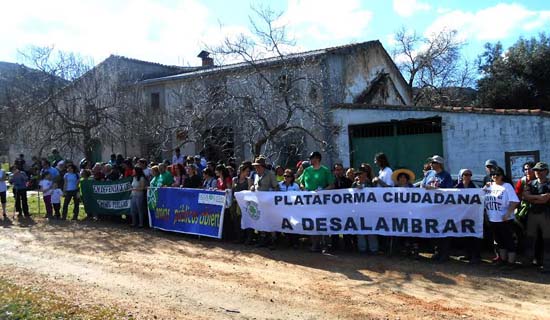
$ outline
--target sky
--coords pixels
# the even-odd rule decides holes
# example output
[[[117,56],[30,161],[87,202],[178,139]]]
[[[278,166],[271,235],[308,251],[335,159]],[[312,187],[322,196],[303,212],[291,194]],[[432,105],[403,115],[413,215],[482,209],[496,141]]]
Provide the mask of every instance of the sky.
[[[227,36],[231,37],[250,30],[249,17],[252,13],[251,5],[268,5],[274,10],[283,12],[278,23],[286,25],[289,35],[295,42],[294,51],[304,51],[379,39],[390,54],[395,43],[392,39],[395,32],[402,28],[428,37],[444,29],[454,29],[458,31],[458,37],[466,43],[463,52],[468,59],[475,59],[483,50],[483,44],[501,41],[506,49],[521,37],[528,38],[550,29],[550,1],[540,0],[507,1],[475,0],[276,0],[269,1],[231,0],[48,0],[20,0],[16,1],[0,0],[0,61],[23,62],[18,52],[32,46],[53,46],[57,49],[77,53],[98,63],[113,54],[170,65],[192,66],[201,64],[197,54],[207,46],[216,46]]]

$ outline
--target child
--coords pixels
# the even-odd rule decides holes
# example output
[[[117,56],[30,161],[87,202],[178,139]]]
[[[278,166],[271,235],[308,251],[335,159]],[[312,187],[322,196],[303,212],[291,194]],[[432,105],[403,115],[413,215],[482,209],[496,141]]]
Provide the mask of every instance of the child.
[[[51,202],[52,188],[51,174],[47,171],[42,174],[42,178],[39,184],[40,189],[43,193],[43,199],[45,206],[46,210],[46,214],[45,219],[49,219],[53,217],[52,212],[52,206]]]
[[[61,217],[60,213],[61,201],[61,196],[63,195],[63,191],[59,188],[57,183],[53,183],[52,191],[51,196],[51,201],[53,208],[55,212],[55,219],[60,219]]]

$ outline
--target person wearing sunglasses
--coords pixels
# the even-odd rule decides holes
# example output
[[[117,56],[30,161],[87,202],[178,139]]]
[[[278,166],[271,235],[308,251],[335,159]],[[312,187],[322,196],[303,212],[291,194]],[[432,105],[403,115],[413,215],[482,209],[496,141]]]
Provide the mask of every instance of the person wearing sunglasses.
[[[285,169],[283,173],[283,181],[279,182],[279,187],[280,191],[301,191],[300,187],[295,181],[295,175],[291,169]],[[300,236],[296,234],[285,234],[285,238],[287,238],[290,246],[295,249],[299,249],[299,240]]]
[[[475,184],[472,181],[472,171],[469,169],[461,169],[459,172],[458,178],[458,182],[455,186],[455,188],[461,188],[459,189],[466,188],[476,188]]]
[[[487,174],[486,175],[483,180],[483,185],[485,185],[488,183],[492,182],[491,173],[494,169],[498,167],[498,165],[497,161],[492,159],[488,159],[485,163],[485,169]]]
[[[282,191],[300,191],[300,186],[295,182],[295,178],[294,174],[291,169],[285,169],[283,175],[284,180],[280,182],[279,183],[279,189]]]
[[[515,266],[516,254],[516,250],[513,236],[514,210],[519,205],[519,200],[512,185],[504,181],[504,172],[502,168],[498,167],[491,172],[491,181],[483,189],[485,193],[485,199],[484,204],[492,231],[495,240],[498,246],[498,252],[500,259],[499,264],[506,265]]]

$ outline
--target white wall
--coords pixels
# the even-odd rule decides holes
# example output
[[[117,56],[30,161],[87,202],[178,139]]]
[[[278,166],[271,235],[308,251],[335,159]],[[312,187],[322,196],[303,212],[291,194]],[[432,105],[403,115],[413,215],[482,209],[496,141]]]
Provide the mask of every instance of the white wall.
[[[550,146],[548,136],[550,132],[550,118],[538,116],[481,114],[407,110],[373,109],[333,109],[335,124],[342,128],[336,139],[339,157],[345,166],[350,166],[348,125],[384,122],[392,120],[403,120],[413,118],[425,118],[437,116],[442,117],[442,137],[444,154],[442,155],[446,160],[446,169],[452,173],[456,173],[460,168],[471,168],[475,174],[485,174],[484,163],[486,159],[494,159],[505,169],[505,152],[540,150],[541,161],[550,162]]]

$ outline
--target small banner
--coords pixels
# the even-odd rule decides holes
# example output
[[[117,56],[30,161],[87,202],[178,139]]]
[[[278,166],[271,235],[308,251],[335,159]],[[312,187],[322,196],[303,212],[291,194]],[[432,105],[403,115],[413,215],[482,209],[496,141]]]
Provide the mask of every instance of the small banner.
[[[86,212],[90,214],[99,215],[126,215],[130,214],[131,198],[131,187],[132,178],[127,178],[115,181],[107,181],[85,180],[81,181],[81,186],[82,198]]]
[[[225,207],[226,196],[225,192],[196,189],[170,188],[160,188],[150,187],[147,198],[151,227],[163,230],[219,238],[222,236],[223,214]]]
[[[242,229],[251,228],[259,231],[292,233],[307,235],[355,234],[373,234],[393,236],[408,236],[430,238],[453,237],[483,237],[483,199],[481,189],[444,189],[430,190],[411,188],[366,188],[362,189],[347,189],[310,192],[255,192],[245,191],[234,193],[242,212]]]

